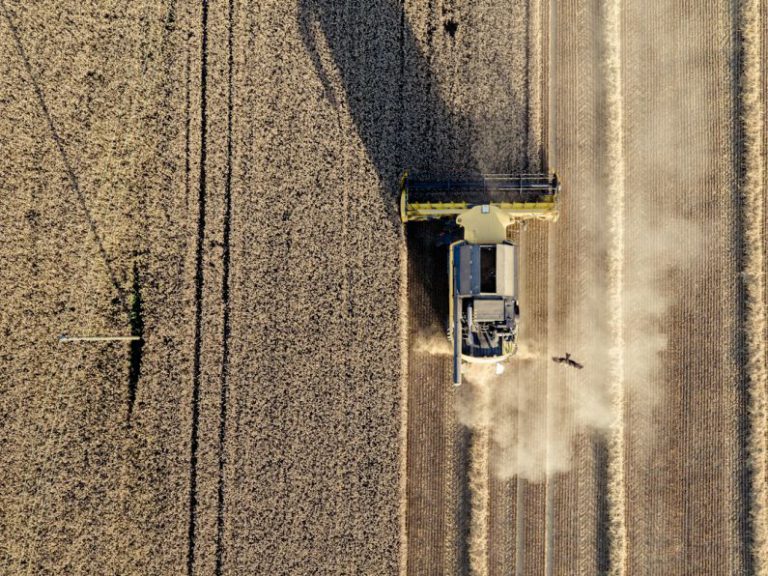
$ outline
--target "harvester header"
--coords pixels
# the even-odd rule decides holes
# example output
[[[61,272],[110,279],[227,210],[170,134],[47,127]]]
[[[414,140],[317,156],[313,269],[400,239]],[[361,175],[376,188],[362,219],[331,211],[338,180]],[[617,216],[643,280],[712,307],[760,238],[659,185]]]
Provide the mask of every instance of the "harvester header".
[[[503,370],[502,362],[516,353],[520,317],[519,294],[519,247],[507,239],[507,227],[517,222],[534,219],[548,221],[557,221],[560,185],[556,174],[484,175],[466,179],[434,179],[414,178],[405,173],[401,182],[400,210],[403,223],[455,217],[455,222],[464,229],[464,238],[453,242],[449,249],[448,281],[449,289],[447,336],[453,346],[453,384],[460,385],[463,363],[496,364],[497,370]]]
[[[407,172],[402,176],[400,202],[401,218],[403,222],[420,221],[446,217],[454,217],[476,206],[486,205],[495,206],[514,220],[525,220],[532,219],[556,221],[558,217],[558,207],[560,184],[556,174],[488,174],[469,179],[424,179],[410,176]]]

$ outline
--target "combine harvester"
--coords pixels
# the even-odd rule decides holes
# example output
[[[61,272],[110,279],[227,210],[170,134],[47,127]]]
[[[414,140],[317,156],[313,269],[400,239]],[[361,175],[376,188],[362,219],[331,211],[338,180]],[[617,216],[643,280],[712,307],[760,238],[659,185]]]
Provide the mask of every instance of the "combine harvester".
[[[510,175],[486,175],[470,180],[428,180],[410,177],[407,173],[402,177],[400,207],[402,223],[455,217],[456,224],[464,228],[464,239],[451,243],[449,255],[449,303],[448,336],[453,346],[453,382],[455,386],[461,385],[462,362],[496,364],[498,373],[503,369],[501,363],[516,353],[519,322],[518,247],[507,239],[507,228],[513,224],[532,219],[557,221],[560,186],[556,174]]]

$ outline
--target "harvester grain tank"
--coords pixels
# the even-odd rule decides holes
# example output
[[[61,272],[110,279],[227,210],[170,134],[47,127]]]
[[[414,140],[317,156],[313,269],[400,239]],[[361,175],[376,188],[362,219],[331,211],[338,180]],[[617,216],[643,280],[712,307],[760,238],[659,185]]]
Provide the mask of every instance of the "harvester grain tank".
[[[514,223],[532,219],[553,221],[557,219],[560,185],[556,174],[486,175],[470,179],[428,179],[411,177],[407,173],[402,177],[400,204],[403,223],[453,217],[464,230],[464,238],[450,244],[448,277],[449,289],[448,337],[453,347],[453,384],[461,385],[462,362],[499,364],[517,352],[520,316],[519,295],[519,251],[517,246],[507,239],[507,229]]]

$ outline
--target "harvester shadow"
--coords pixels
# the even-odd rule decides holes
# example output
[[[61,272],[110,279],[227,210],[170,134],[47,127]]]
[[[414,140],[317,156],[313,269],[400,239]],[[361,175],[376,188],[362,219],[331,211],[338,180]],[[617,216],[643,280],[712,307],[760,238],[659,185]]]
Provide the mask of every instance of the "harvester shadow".
[[[468,120],[449,108],[440,97],[436,79],[418,41],[408,23],[402,5],[388,0],[376,0],[358,5],[327,0],[300,0],[298,14],[300,29],[307,52],[324,87],[325,97],[332,104],[340,108],[338,82],[342,84],[347,109],[341,112],[351,115],[363,144],[380,178],[381,191],[392,228],[400,228],[399,205],[399,181],[403,172],[440,175],[478,173],[478,167],[472,159],[471,140]],[[423,292],[431,302],[433,314],[442,319],[446,312],[445,289],[431,290],[438,284],[447,283],[447,271],[443,268],[438,275],[433,275],[446,248],[437,246],[434,240],[440,226],[409,225],[408,236],[409,269],[415,274],[409,280],[409,290],[413,290],[415,283],[425,286]],[[426,46],[430,47],[439,34],[451,35],[458,23],[452,21],[446,30],[427,30]],[[327,65],[327,51],[333,60],[333,66]],[[353,34],[360,30],[371,31],[365,34]]]
[[[419,41],[406,18],[403,5],[389,0],[376,0],[364,3],[340,3],[333,0],[299,0],[298,21],[306,51],[324,88],[325,98],[343,114],[350,115],[367,154],[379,176],[381,196],[392,228],[400,234],[399,182],[403,172],[440,176],[478,173],[479,168],[473,159],[469,120],[449,108],[440,96],[437,79]],[[448,290],[447,247],[440,239],[444,222],[410,223],[407,231],[409,312],[411,334],[420,329],[446,323]],[[459,531],[456,551],[462,574],[468,571],[467,525],[470,505],[466,469],[457,476],[459,504],[455,510]],[[461,23],[447,17],[451,21],[447,27],[438,26],[425,30],[424,49],[428,54],[434,42],[452,42]],[[459,432],[457,440],[463,466],[467,464],[468,432]],[[436,363],[448,363],[447,357],[433,358],[436,374],[442,371]],[[433,386],[450,386],[449,382],[437,378]],[[445,434],[445,428],[436,423],[436,434]]]
[[[610,550],[611,544],[610,540],[609,493],[609,474],[608,465],[609,461],[608,438],[602,434],[597,434],[591,439],[596,469],[596,530],[597,538],[595,551],[596,555],[595,562],[598,574],[608,574],[610,569]]]

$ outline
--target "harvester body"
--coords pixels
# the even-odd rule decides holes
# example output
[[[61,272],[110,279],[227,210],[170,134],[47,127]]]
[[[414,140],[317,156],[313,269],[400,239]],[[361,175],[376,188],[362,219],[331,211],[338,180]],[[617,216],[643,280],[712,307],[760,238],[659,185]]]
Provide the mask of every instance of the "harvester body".
[[[507,229],[513,223],[529,219],[556,220],[560,185],[555,175],[493,175],[464,180],[434,180],[414,179],[403,176],[401,192],[401,217],[403,222],[455,217],[457,224],[464,228],[464,239],[451,243],[449,255],[449,296],[448,337],[453,346],[453,384],[460,385],[463,362],[499,364],[516,353],[520,313],[519,300],[519,248],[507,239]]]

